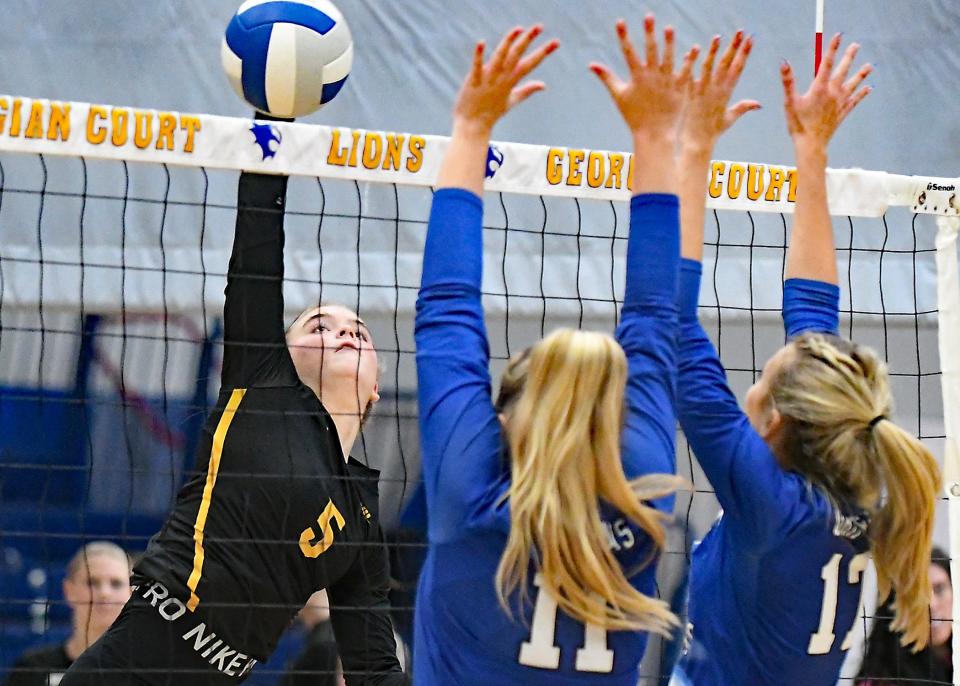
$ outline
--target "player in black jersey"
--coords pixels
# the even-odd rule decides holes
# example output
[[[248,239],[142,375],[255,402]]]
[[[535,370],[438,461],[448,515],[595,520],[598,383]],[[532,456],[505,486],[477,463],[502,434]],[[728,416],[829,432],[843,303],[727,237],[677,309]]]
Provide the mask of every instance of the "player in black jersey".
[[[303,312],[285,333],[283,323],[283,215],[287,178],[243,173],[239,181],[237,222],[224,306],[224,359],[219,399],[206,424],[198,451],[197,474],[180,490],[173,512],[134,570],[135,593],[109,631],[74,663],[62,682],[62,686],[137,684],[189,686],[237,683],[272,652],[281,634],[313,592],[326,587],[331,602],[331,618],[348,686],[404,684],[387,605],[388,570],[378,518],[378,472],[348,457],[366,411],[377,398],[377,358],[368,329],[351,310],[337,306],[318,306]]]

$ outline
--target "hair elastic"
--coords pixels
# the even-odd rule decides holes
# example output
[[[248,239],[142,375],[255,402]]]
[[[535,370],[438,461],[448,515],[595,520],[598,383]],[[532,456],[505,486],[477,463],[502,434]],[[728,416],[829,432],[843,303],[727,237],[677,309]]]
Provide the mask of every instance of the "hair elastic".
[[[868,425],[868,429],[873,429],[880,421],[887,420],[887,416],[883,415],[878,415],[871,420]]]

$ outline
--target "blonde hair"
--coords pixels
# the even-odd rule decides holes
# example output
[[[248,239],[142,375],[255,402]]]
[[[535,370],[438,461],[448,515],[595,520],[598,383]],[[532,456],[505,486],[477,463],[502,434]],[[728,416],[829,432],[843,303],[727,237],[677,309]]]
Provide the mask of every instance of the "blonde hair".
[[[784,364],[771,385],[772,402],[785,419],[786,458],[790,467],[798,471],[826,493],[836,507],[839,501],[857,505],[871,514],[870,539],[882,602],[895,590],[893,631],[902,632],[901,644],[919,650],[928,643],[930,586],[928,578],[931,550],[935,500],[942,483],[936,459],[915,436],[888,420],[893,406],[886,367],[873,351],[842,338],[807,333],[793,342],[793,354]]]
[[[506,370],[497,407],[507,413],[506,430],[512,461],[512,478],[508,494],[512,527],[494,580],[501,605],[509,613],[508,597],[519,588],[521,600],[526,600],[531,557],[542,576],[542,584],[572,618],[613,630],[652,631],[666,635],[679,623],[664,601],[646,596],[633,588],[613,554],[599,513],[599,501],[606,501],[639,526],[654,544],[648,563],[664,544],[663,514],[642,502],[672,493],[682,481],[672,475],[652,475],[628,481],[623,470],[620,447],[627,368],[626,355],[614,339],[605,334],[564,329],[556,331],[514,360]]]

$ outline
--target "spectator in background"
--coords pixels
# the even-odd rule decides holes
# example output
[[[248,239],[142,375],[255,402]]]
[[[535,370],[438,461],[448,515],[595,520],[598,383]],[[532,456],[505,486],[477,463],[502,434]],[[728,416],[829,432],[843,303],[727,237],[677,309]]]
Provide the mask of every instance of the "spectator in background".
[[[64,597],[72,613],[72,632],[65,643],[42,647],[24,654],[11,670],[5,686],[57,686],[67,669],[78,656],[100,637],[115,620],[131,595],[130,579],[131,567],[129,558],[125,551],[114,543],[100,541],[89,543],[79,550],[68,563],[63,584]]]
[[[875,622],[868,640],[866,654],[856,681],[857,686],[896,686],[921,683],[942,684],[952,684],[952,611],[953,593],[948,555],[941,548],[933,547],[929,571],[932,590],[930,606],[931,626],[929,646],[915,654],[899,644],[901,636],[890,629],[894,613],[891,606],[892,600],[877,610]]]

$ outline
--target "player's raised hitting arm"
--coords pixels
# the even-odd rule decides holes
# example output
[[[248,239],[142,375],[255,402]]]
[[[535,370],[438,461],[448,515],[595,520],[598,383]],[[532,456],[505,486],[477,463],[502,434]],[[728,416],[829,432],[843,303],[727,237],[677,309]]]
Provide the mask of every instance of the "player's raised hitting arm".
[[[222,382],[224,388],[249,386],[255,382],[283,375],[289,384],[296,380],[296,373],[287,349],[283,323],[283,298],[284,206],[288,177],[243,172],[239,178],[237,215],[233,246],[228,272],[224,310],[224,352]]]

